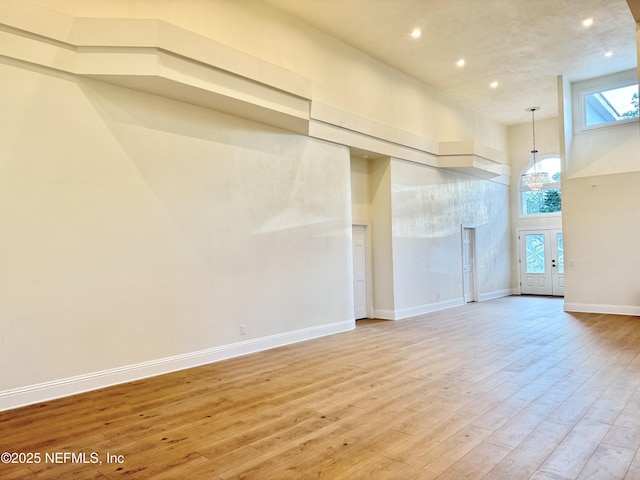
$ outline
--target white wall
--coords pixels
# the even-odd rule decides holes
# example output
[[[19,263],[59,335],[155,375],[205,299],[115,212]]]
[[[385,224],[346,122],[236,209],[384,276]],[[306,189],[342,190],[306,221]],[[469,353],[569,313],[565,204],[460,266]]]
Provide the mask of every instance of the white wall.
[[[394,319],[394,270],[392,244],[392,219],[391,196],[391,167],[389,158],[374,159],[370,162],[371,222],[373,270],[373,282],[374,292],[373,299],[376,318]]]
[[[638,248],[640,241],[640,172],[623,174],[599,176],[567,180],[563,188],[563,195],[565,214],[562,222],[566,237],[565,246],[565,308],[570,311],[590,311],[640,315],[640,254]]]
[[[565,236],[565,309],[569,311],[581,311],[640,315],[640,283],[638,279],[640,231],[638,208],[640,201],[640,128],[638,124],[608,127],[589,131],[575,131],[575,118],[580,107],[576,91],[585,86],[593,86],[600,81],[607,82],[608,78],[572,85],[560,78],[558,82],[560,107],[564,118],[568,119],[573,111],[573,125],[565,123],[562,133],[564,146],[563,205],[563,229]],[[586,148],[597,143],[597,149]]]
[[[393,263],[395,306],[396,317],[400,318],[463,303],[461,228],[462,224],[476,226],[477,268],[477,288],[481,299],[511,294],[509,209],[508,205],[509,187],[504,185],[456,173],[401,161],[393,160],[391,164],[392,202]]]
[[[3,97],[3,114],[0,118],[0,219],[3,229],[0,239],[0,364],[13,366],[0,374],[0,391],[291,332],[333,325],[338,331],[353,327],[349,153],[348,149],[177,102],[89,80],[0,64],[0,89],[11,94]],[[240,324],[247,325],[245,337],[240,335]]]
[[[638,124],[605,128],[584,132],[575,131],[575,101],[579,100],[575,89],[572,96],[571,88],[587,88],[603,81],[596,79],[573,86],[560,77],[559,82],[559,99],[563,121],[560,125],[557,119],[536,120],[536,142],[541,155],[560,152],[563,162],[562,193],[563,211],[561,217],[540,217],[528,219],[519,217],[518,183],[521,170],[529,159],[527,153],[531,148],[531,123],[509,127],[509,156],[514,176],[511,187],[512,221],[514,234],[513,277],[517,285],[518,275],[516,231],[527,228],[563,228],[565,243],[565,310],[580,311],[640,314],[640,284],[637,273],[640,257],[636,246],[640,241],[639,215],[640,167],[639,128]]]
[[[358,157],[351,157],[351,187],[352,209],[352,218],[354,223],[359,224],[368,224],[370,221],[371,200],[370,173],[369,160]]]
[[[512,179],[510,193],[510,198],[513,207],[511,213],[514,230],[518,228],[560,228],[562,218],[550,216],[522,216],[519,201],[519,191],[523,169],[528,165],[531,159],[532,141],[532,127],[531,123],[509,126],[509,144],[508,153],[512,171]],[[537,158],[551,155],[560,155],[558,117],[536,120],[535,126],[536,130],[536,147],[538,151]]]
[[[366,160],[352,157],[351,164],[354,223],[368,223],[372,230],[374,305],[377,318],[400,319],[463,304],[462,267],[462,225],[476,227],[477,256],[476,260],[477,288],[481,300],[507,295],[512,291],[510,266],[511,248],[509,208],[508,201],[509,187],[501,183],[483,180],[475,177],[395,159]]]
[[[513,287],[515,292],[519,292],[519,284],[520,272],[518,260],[518,243],[517,234],[520,229],[553,229],[562,228],[562,215],[549,215],[521,216],[520,189],[522,171],[527,166],[531,159],[531,151],[533,146],[532,131],[532,123],[527,123],[510,126],[508,130],[509,134],[509,148],[508,153],[512,170],[512,180],[510,189],[511,217],[512,232],[511,236],[512,252],[511,264],[512,268]],[[537,120],[535,124],[536,134],[536,147],[538,151],[538,158],[548,155],[560,155],[559,130],[558,117]],[[564,199],[564,189],[562,195]]]
[[[573,136],[570,154],[566,159],[566,173],[569,178],[575,178],[640,171],[640,141],[638,122],[607,127],[595,128],[585,130],[582,126],[582,110],[580,93],[595,88],[602,88],[625,82],[637,81],[637,74],[635,70],[632,70],[573,83],[571,84],[572,98],[572,126]]]
[[[351,125],[365,125],[358,134],[376,144],[371,128],[382,138],[410,138],[408,146],[469,141],[491,150],[506,151],[506,128],[464,108],[413,79],[259,1],[189,0],[178,2],[89,0],[85,1],[4,2],[0,14],[20,23],[20,29],[9,29],[11,41],[1,46],[0,87],[4,92],[0,130],[0,224],[0,361],[19,367],[0,373],[0,409],[214,360],[353,327],[351,235],[352,209],[349,150],[345,147],[280,130],[188,104],[64,73],[74,71],[74,52],[60,45],[78,34],[72,17],[48,14],[37,5],[50,5],[75,15],[113,17],[112,30],[100,34],[118,36],[118,17],[160,18],[249,54],[243,57],[256,72],[271,62],[292,72],[293,81],[313,85],[309,101],[313,111],[329,114]],[[375,309],[396,316],[393,254],[402,255],[415,247],[393,249],[392,231],[402,227],[404,219],[392,222],[392,166],[389,157],[368,164],[370,206],[356,202],[355,214],[370,218],[373,248]],[[442,182],[462,221],[482,193],[496,197],[480,211],[478,243],[489,249],[480,266],[484,291],[503,288],[502,259],[493,250],[509,251],[503,240],[507,202],[504,186],[452,174],[420,175],[426,182]],[[426,290],[400,298],[404,311],[431,303]],[[167,36],[163,42],[191,42],[179,50],[196,54],[204,43],[186,35]],[[124,60],[113,50],[104,66],[104,78],[118,74]],[[477,197],[467,197],[469,183],[479,186]],[[151,83],[134,77],[130,83],[144,89]],[[411,281],[412,274],[397,277],[399,288]],[[492,283],[487,274],[497,263],[498,279]],[[19,33],[30,26],[38,27],[35,35]],[[127,23],[125,38],[130,39],[134,25]],[[456,294],[453,287],[444,292],[445,298]],[[404,167],[396,167],[402,184]],[[277,77],[283,70],[267,69]]]

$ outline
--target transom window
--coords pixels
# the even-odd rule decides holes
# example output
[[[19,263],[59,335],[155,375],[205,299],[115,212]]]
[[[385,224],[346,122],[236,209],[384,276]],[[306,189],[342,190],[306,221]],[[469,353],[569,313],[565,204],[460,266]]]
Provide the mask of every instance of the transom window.
[[[562,208],[561,201],[561,163],[560,158],[556,155],[548,155],[537,158],[534,165],[531,161],[522,172],[522,174],[538,172],[546,172],[548,175],[548,182],[544,183],[540,189],[532,189],[520,181],[520,192],[521,212],[522,216],[535,215],[559,214]]]
[[[638,86],[638,82],[628,82],[624,83],[581,92],[583,115],[583,128],[592,128],[637,120],[640,116]]]

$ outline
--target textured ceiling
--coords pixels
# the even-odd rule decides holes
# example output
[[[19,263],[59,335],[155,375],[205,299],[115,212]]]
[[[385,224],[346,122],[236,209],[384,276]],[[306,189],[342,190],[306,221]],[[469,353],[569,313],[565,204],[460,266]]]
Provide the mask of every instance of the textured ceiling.
[[[556,77],[561,74],[574,81],[633,68],[637,66],[635,22],[626,0],[265,0],[270,3],[370,55],[464,103],[470,108],[508,125],[530,121],[530,114],[524,110],[533,105],[543,107],[537,118],[557,116]],[[416,27],[422,30],[421,38],[413,39],[409,33]],[[595,20],[590,28],[582,27],[582,21],[589,17]],[[467,61],[462,69],[454,63],[462,57]],[[488,86],[493,80],[500,83],[495,90]],[[613,51],[612,57],[604,57],[607,51]]]

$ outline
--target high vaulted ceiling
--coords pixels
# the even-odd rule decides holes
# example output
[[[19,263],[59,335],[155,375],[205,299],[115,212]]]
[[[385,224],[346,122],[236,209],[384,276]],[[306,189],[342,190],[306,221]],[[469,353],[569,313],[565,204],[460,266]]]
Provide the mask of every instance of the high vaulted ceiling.
[[[531,106],[543,107],[536,118],[557,116],[556,78],[564,74],[571,82],[637,67],[636,40],[636,24],[626,0],[265,0],[271,4],[356,48],[462,102],[472,109],[508,125],[530,121],[530,114],[524,110]],[[420,38],[413,38],[410,34],[416,27],[421,30]],[[581,23],[588,18],[593,18],[593,25],[586,27]],[[465,60],[465,67],[455,65],[460,58]],[[498,81],[498,86],[492,89],[489,85]]]

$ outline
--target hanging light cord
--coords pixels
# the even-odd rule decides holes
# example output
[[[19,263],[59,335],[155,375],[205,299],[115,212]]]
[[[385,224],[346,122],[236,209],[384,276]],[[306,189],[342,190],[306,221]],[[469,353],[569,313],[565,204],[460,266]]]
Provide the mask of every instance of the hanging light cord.
[[[532,109],[531,107],[532,121],[532,131],[533,145],[533,149],[531,152],[533,155],[533,160],[534,172],[537,172],[537,168],[536,155],[538,152],[536,148],[535,122],[535,113],[536,109],[534,106]]]
[[[538,171],[537,159],[536,155],[538,152],[536,145],[535,118],[535,112],[541,108],[539,107],[530,107],[525,110],[532,113],[532,130],[533,148],[531,151],[533,158],[533,167],[527,171],[529,172],[522,175],[522,179],[523,185],[527,187],[531,190],[539,190],[547,183],[549,183],[549,174],[545,171]]]

